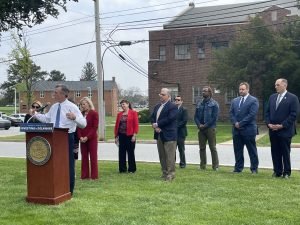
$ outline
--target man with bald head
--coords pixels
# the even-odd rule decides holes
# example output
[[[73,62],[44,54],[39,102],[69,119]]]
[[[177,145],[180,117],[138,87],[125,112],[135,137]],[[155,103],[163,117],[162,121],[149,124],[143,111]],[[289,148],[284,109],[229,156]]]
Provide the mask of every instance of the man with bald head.
[[[291,175],[291,164],[290,160],[291,142],[292,138],[296,133],[296,129],[295,124],[299,108],[299,101],[297,96],[287,91],[288,81],[282,78],[276,80],[275,84],[275,88],[277,93],[271,95],[269,99],[268,107],[266,113],[265,121],[269,129],[269,133],[271,145],[271,152],[273,164],[273,177],[278,177],[289,178]]]
[[[157,141],[157,145],[159,156],[161,166],[162,174],[161,178],[167,181],[172,181],[175,177],[175,158],[177,143],[177,113],[178,109],[176,105],[171,102],[171,97],[170,90],[166,88],[162,88],[159,95],[160,97],[160,103],[155,106],[153,112],[151,116],[151,123],[154,130],[154,137]]]

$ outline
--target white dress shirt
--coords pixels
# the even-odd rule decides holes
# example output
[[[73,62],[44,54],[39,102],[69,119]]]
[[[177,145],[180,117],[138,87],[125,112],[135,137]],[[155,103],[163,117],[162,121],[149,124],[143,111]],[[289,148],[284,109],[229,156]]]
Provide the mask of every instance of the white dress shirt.
[[[57,111],[59,104],[61,105],[60,119],[59,128],[67,128],[69,129],[69,133],[71,133],[75,132],[77,126],[81,128],[85,127],[87,123],[85,118],[83,116],[79,109],[75,104],[71,102],[66,99],[65,101],[61,103],[55,103],[55,104],[51,106],[50,111],[45,114],[36,114],[34,117],[38,119],[40,121],[46,123],[51,123],[55,124],[56,116]],[[66,114],[71,112],[74,113],[77,119],[73,120],[66,118]]]

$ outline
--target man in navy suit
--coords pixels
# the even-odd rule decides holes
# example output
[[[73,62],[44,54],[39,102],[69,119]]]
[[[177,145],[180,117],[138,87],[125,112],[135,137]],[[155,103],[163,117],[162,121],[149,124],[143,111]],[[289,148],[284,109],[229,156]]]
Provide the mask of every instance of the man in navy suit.
[[[250,168],[251,172],[255,175],[258,171],[258,165],[259,163],[255,137],[256,139],[257,131],[256,116],[258,111],[259,105],[258,99],[249,94],[249,84],[246,82],[242,82],[239,86],[239,92],[240,96],[232,100],[230,111],[230,116],[231,122],[233,126],[232,130],[234,149],[235,160],[235,164],[233,172],[240,173],[244,168],[244,153],[243,155],[244,146],[246,145],[251,163]]]
[[[268,108],[266,114],[265,121],[269,129],[269,134],[271,145],[271,152],[273,164],[273,177],[278,177],[289,178],[291,175],[291,164],[290,160],[291,142],[292,137],[296,134],[296,130],[295,123],[299,108],[299,100],[297,96],[287,91],[288,81],[282,78],[275,81],[275,88],[277,93],[271,95],[269,99]]]
[[[186,108],[182,106],[183,102],[181,96],[177,96],[176,98],[175,96],[175,104],[176,104],[178,108],[177,121],[177,144],[180,158],[180,162],[179,164],[180,168],[184,168],[186,167],[185,150],[185,141],[187,134],[187,129],[186,125],[188,120],[188,112]]]
[[[178,109],[176,105],[170,101],[171,99],[170,90],[166,88],[162,88],[159,95],[161,103],[157,104],[154,108],[153,112],[151,116],[151,123],[154,130],[154,137],[157,141],[157,145],[161,167],[162,173],[161,179],[162,178],[167,181],[172,181],[175,177],[175,161],[177,141],[177,121],[176,123]]]

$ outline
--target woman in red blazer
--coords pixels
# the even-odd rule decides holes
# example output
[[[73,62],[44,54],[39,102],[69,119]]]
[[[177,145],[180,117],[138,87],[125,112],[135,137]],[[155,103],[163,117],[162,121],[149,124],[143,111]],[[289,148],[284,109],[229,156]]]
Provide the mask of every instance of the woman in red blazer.
[[[86,118],[87,122],[87,126],[83,129],[79,128],[77,130],[77,135],[79,139],[80,143],[82,159],[81,166],[81,179],[98,179],[98,159],[97,154],[98,140],[98,136],[97,134],[99,117],[97,112],[94,110],[94,106],[92,102],[88,97],[84,97],[84,98],[80,100],[80,104],[82,113],[85,118]],[[91,172],[89,169],[89,157],[90,159],[90,164]]]
[[[128,173],[135,173],[136,169],[135,155],[134,153],[136,140],[136,136],[138,132],[139,127],[138,120],[138,115],[136,111],[132,110],[130,102],[126,100],[122,100],[120,103],[123,111],[119,112],[116,120],[115,127],[114,131],[116,144],[120,145],[119,146],[119,173],[127,173],[126,158],[126,152],[128,156]]]

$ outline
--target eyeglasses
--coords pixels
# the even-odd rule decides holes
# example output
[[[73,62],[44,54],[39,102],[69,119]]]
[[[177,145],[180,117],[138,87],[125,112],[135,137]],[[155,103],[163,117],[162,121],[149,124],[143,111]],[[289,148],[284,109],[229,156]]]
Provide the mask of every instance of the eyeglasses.
[[[32,108],[34,108],[39,109],[40,107],[41,106],[33,105],[32,104]]]
[[[175,99],[175,101],[181,101],[181,99]]]

